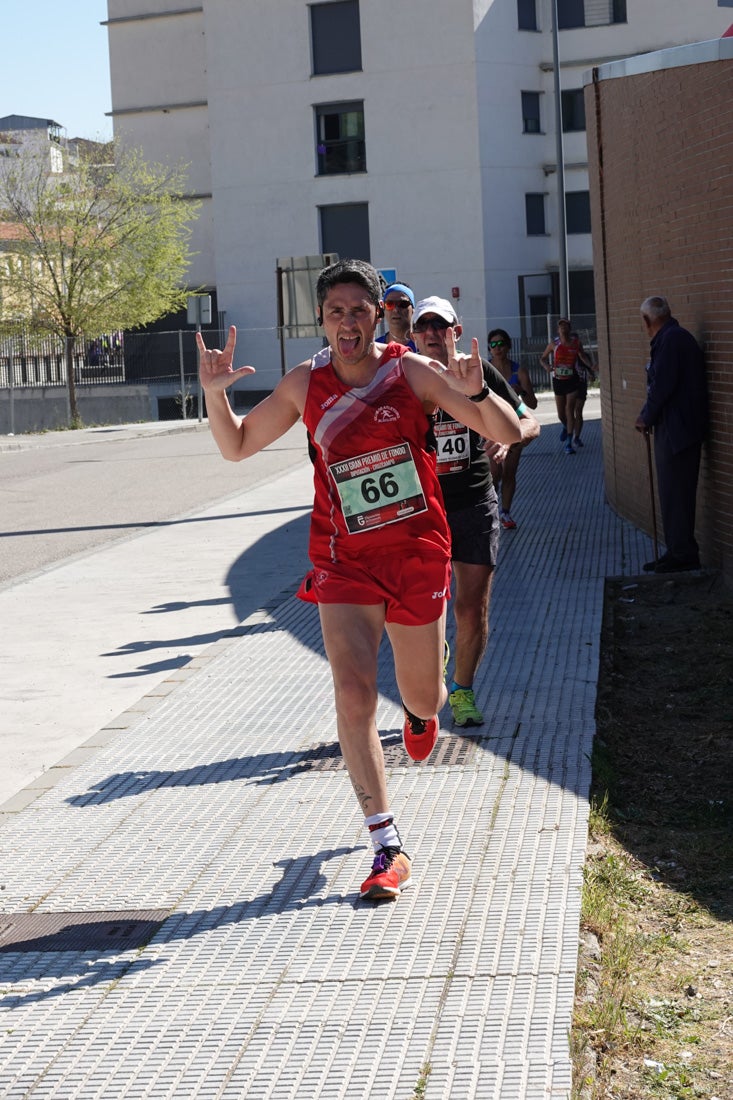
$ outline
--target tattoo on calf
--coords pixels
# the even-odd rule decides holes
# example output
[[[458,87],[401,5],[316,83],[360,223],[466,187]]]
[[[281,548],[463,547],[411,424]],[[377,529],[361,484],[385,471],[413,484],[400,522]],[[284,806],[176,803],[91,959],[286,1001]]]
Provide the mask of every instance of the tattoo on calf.
[[[366,814],[369,802],[372,800],[372,796],[366,792],[364,788],[359,784],[352,781],[352,785],[361,808],[364,813]]]

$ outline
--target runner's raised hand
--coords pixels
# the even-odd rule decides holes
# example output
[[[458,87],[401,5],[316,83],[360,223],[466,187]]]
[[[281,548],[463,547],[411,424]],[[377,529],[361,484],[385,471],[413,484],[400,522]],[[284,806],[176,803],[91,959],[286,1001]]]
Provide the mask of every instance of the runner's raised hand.
[[[236,339],[236,327],[232,325],[229,329],[228,339],[224,349],[207,349],[200,331],[196,331],[196,342],[199,360],[199,375],[202,387],[206,391],[220,392],[226,389],[236,381],[247,374],[255,373],[255,368],[248,366],[241,367],[235,370],[232,366]]]
[[[448,355],[447,372],[448,381],[457,390],[469,396],[479,393],[484,385],[484,377],[479,348],[479,341],[474,337],[471,342],[471,355],[466,355],[457,351],[453,329],[449,327],[445,332],[446,346]]]

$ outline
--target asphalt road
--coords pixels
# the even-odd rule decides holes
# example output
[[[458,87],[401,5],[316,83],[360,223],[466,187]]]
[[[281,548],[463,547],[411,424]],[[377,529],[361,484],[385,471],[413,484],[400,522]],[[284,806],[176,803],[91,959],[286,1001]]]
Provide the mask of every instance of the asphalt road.
[[[18,437],[0,437],[0,588],[77,555],[87,553],[114,540],[134,536],[238,494],[278,474],[306,456],[303,426],[296,426],[286,437],[245,463],[228,463],[222,459],[206,425],[193,421],[184,427],[165,422]]]
[[[0,805],[28,786],[43,780],[44,773],[129,711],[179,669],[231,634],[232,629],[283,595],[306,571],[308,526],[312,496],[312,476],[302,424],[246,463],[230,464],[222,459],[205,424],[178,425],[167,422],[0,438],[0,732],[4,763],[0,773]],[[552,395],[542,395],[536,415],[550,432],[558,428]],[[597,395],[588,399],[588,417],[599,415]]]
[[[214,645],[306,571],[312,477],[302,425],[297,425],[275,445],[244,463],[232,464],[223,461],[206,426],[195,423],[181,431],[159,424],[0,439],[0,738],[3,754],[0,782],[0,805],[27,786],[44,780],[44,773],[78,749],[182,667]]]
[[[16,437],[0,436],[0,588],[81,554],[86,554],[115,540],[136,536],[235,496],[279,474],[306,458],[305,432],[301,424],[263,452],[242,463],[227,463],[222,459],[205,422],[191,421],[186,423],[160,422],[55,432]],[[552,394],[542,394],[535,415],[542,425],[556,423]],[[597,404],[593,395],[589,400],[588,413]]]

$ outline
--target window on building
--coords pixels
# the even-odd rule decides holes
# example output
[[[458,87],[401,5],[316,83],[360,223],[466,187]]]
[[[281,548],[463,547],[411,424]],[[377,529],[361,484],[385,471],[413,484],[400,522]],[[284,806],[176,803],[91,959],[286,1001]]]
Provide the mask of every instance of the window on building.
[[[627,22],[627,0],[557,0],[558,24],[558,29],[566,29],[582,27],[605,26],[612,24]]]
[[[363,101],[355,101],[315,106],[317,169],[317,175],[329,175],[362,172],[366,171]]]
[[[525,196],[526,220],[526,231],[528,236],[539,235],[546,235],[545,216],[545,197],[544,193],[527,193]]]
[[[536,92],[521,92],[522,102],[523,128],[523,133],[541,133],[540,116],[540,93]]]
[[[321,249],[322,253],[335,252],[343,259],[349,258],[370,261],[368,203],[352,203],[323,206],[319,208],[321,239]]]
[[[552,298],[548,295],[530,295],[528,302],[529,306],[530,328],[530,335],[534,338],[541,338],[546,337],[547,331],[547,315],[552,312]]]
[[[563,132],[586,131],[585,109],[583,89],[573,89],[561,92],[562,126]]]
[[[584,0],[557,0],[557,7],[558,29],[567,29],[581,27],[585,27],[585,7]]]
[[[523,30],[538,31],[537,18],[536,0],[517,0],[518,25],[518,29]]]
[[[588,269],[582,270],[572,270],[568,272],[569,294],[569,304],[571,315],[575,318],[589,319],[595,317],[595,299],[593,271]]]
[[[335,0],[335,2],[310,4],[311,39],[312,51],[312,71],[314,75],[358,71],[362,69],[359,11],[359,0]]]
[[[578,191],[574,192],[566,192],[565,198],[566,214],[566,230],[568,234],[582,234],[591,232],[590,201],[589,191]]]
[[[627,5],[626,0],[612,0],[612,4],[611,21],[614,23],[627,23]]]

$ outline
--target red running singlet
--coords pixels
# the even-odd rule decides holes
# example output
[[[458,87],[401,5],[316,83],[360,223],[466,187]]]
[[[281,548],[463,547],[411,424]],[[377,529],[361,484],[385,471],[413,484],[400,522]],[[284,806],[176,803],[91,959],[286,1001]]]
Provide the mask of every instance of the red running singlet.
[[[437,476],[434,450],[428,451],[429,422],[422,405],[404,376],[401,345],[393,344],[386,347],[371,383],[358,389],[342,384],[332,367],[330,347],[313,356],[303,419],[311,439],[315,494],[310,530],[309,557],[314,565],[354,561],[365,555],[410,553],[448,560],[450,556],[450,535]]]
[[[568,345],[562,343],[557,337],[554,342],[553,361],[553,373],[555,378],[561,381],[571,378],[577,374],[576,365],[578,360],[579,340],[574,335]]]

